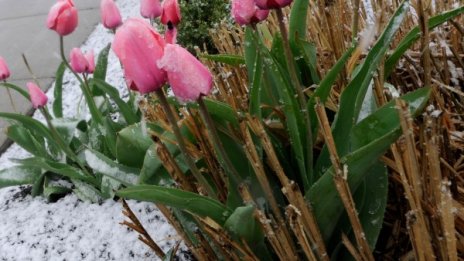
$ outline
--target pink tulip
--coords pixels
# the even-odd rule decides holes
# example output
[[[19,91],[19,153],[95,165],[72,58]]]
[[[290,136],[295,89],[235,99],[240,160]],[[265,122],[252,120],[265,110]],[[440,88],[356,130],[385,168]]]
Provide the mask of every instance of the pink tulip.
[[[275,9],[282,8],[291,4],[292,0],[255,0],[257,6],[261,9],[266,9],[264,10],[271,9]]]
[[[74,31],[78,24],[78,17],[77,10],[74,6],[73,0],[58,0],[58,2],[53,5],[49,12],[47,19],[47,26],[48,28],[56,31],[60,36],[64,36],[69,34]]]
[[[193,101],[198,99],[202,95],[208,95],[212,88],[212,75],[206,66],[205,66],[190,53],[187,50],[176,44],[166,44],[164,55],[157,63],[159,67],[167,72],[169,83],[175,96],[182,101]]]
[[[30,99],[32,104],[35,109],[45,106],[48,100],[47,96],[45,94],[35,83],[29,82],[28,81],[27,86],[29,91]]]
[[[174,26],[175,26],[180,22],[181,18],[180,8],[177,0],[164,0],[162,4],[162,8],[161,21],[162,24],[167,25],[169,24],[169,22]]]
[[[10,76],[10,72],[6,62],[1,56],[0,59],[0,81],[5,80]]]
[[[241,25],[246,25],[252,23],[256,23],[265,19],[266,19],[269,13],[269,10],[262,10],[257,7],[254,0],[232,0],[232,6],[231,11],[232,15],[237,23]]]
[[[79,48],[73,48],[71,51],[70,56],[70,60],[71,68],[72,68],[74,72],[79,73],[93,73],[93,72],[95,68],[95,64],[93,51],[88,52],[85,56]]]
[[[141,18],[130,18],[117,30],[112,47],[113,50],[118,57],[124,69],[126,80],[130,85],[131,89],[137,89],[143,94],[149,93],[157,90],[165,84],[166,80],[166,73],[156,66],[157,61],[163,56],[164,51],[165,42],[162,36],[152,28],[150,24]]]
[[[120,26],[122,23],[122,19],[118,8],[113,0],[102,0],[100,5],[100,9],[102,22],[105,28],[113,30]]]
[[[162,13],[162,9],[161,4],[159,0],[141,0],[141,4],[140,11],[142,16],[146,18],[153,19],[159,17]]]

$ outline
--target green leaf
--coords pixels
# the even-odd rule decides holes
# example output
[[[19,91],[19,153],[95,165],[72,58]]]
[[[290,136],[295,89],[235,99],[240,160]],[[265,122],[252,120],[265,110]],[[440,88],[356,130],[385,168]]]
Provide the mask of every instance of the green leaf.
[[[114,179],[118,181],[127,186],[134,185],[138,183],[138,178],[139,170],[122,165],[115,162],[109,158],[102,154],[98,152],[91,149],[84,149],[78,156],[83,159],[90,168],[97,172]]]
[[[382,34],[367,56],[360,70],[346,88],[341,95],[339,109],[332,126],[332,132],[339,156],[346,156],[350,151],[350,133],[357,121],[369,85],[378,68],[378,67],[395,36],[409,8],[409,1],[403,1],[393,16]],[[328,151],[325,145],[316,165],[316,170],[315,174],[318,175],[331,164]]]
[[[258,117],[261,118],[261,98],[262,86],[263,62],[259,53],[256,54],[256,59],[253,68],[253,75],[252,80],[250,84],[251,88],[250,89],[250,93],[249,110],[250,114]]]
[[[63,117],[62,97],[63,81],[63,76],[66,69],[66,65],[63,61],[58,68],[55,75],[54,98],[53,104],[52,105],[53,113],[57,119]]]
[[[9,88],[14,90],[20,94],[24,97],[29,101],[30,101],[30,97],[27,91],[20,87],[16,85],[10,83],[4,82],[0,82],[0,85],[5,86],[3,87]]]
[[[112,178],[107,176],[103,176],[102,178],[101,185],[101,193],[104,198],[110,199],[114,198],[115,194],[116,191],[121,188],[122,184],[118,181]]]
[[[108,55],[111,48],[111,44],[109,44],[104,48],[103,48],[98,57],[98,58],[94,73],[93,72],[94,79],[105,80],[106,76],[108,61]]]
[[[22,115],[13,113],[10,113],[0,112],[0,117],[8,119],[14,120],[22,124],[25,128],[34,133],[42,137],[46,138],[49,143],[49,146],[53,146],[56,150],[57,145],[55,140],[53,136],[46,126],[39,121],[29,116]]]
[[[318,97],[321,103],[325,103],[329,96],[333,85],[344,68],[346,63],[355,49],[354,45],[347,50],[321,81],[313,95],[311,97],[308,103],[307,108],[310,114],[311,125],[312,129],[312,133],[317,133],[318,125],[319,124],[314,108]],[[313,136],[316,138],[316,135]]]
[[[386,79],[394,69],[395,66],[404,53],[420,38],[421,32],[419,26],[416,26],[403,38],[394,51],[390,56],[385,62],[384,69],[385,72],[384,75]],[[428,29],[431,30],[436,27],[450,20],[463,13],[464,13],[464,6],[460,6],[460,7],[437,15],[428,19]]]
[[[67,164],[62,163],[37,157],[31,157],[33,158],[21,159],[16,159],[15,161],[20,163],[25,166],[36,168],[40,168],[44,170],[52,172],[71,179],[76,179],[84,181],[84,182],[96,185],[97,183],[94,177],[89,176],[84,173],[79,169],[71,166]]]
[[[173,182],[171,177],[164,167],[156,152],[157,144],[153,143],[150,147],[146,152],[144,159],[143,165],[140,173],[139,184],[161,185],[172,184]],[[173,144],[167,143],[166,146],[173,157],[177,158],[180,153],[178,147]],[[179,160],[176,161],[179,162]]]
[[[64,118],[56,118],[51,120],[52,124],[60,135],[65,143],[65,145],[69,145],[71,142],[74,136],[74,134],[78,124],[82,121],[80,120]]]
[[[364,185],[362,190],[358,189],[354,195],[355,201],[360,203],[360,198],[364,200],[362,207],[358,211],[358,216],[361,222],[367,240],[371,249],[374,249],[383,224],[384,215],[385,213],[388,195],[388,172],[385,166],[379,162],[370,169],[364,180]]]
[[[235,237],[237,241],[241,241],[241,239],[245,239],[248,243],[258,243],[264,239],[264,235],[259,224],[254,216],[254,212],[255,208],[253,205],[249,205],[245,206],[236,208],[226,221],[224,225],[224,228]]]
[[[399,117],[394,105],[394,102],[390,102],[366,118],[355,126],[351,135],[356,142],[352,145],[354,151],[341,158],[341,164],[348,166],[348,181],[351,191],[355,191],[358,187],[365,179],[369,169],[376,163],[378,159],[390,146],[401,135]],[[311,188],[305,196],[311,203],[317,220],[322,233],[325,240],[329,240],[341,215],[344,210],[343,206],[333,182],[333,176],[336,174],[332,166],[322,176]],[[430,88],[423,88],[401,97],[409,103],[409,108],[413,116],[417,115],[423,108],[428,100],[430,93]]]
[[[212,55],[208,54],[202,54],[201,57],[212,61],[219,62],[229,65],[234,66],[239,66],[243,64],[245,64],[245,58],[239,55],[225,54],[216,54]]]
[[[20,125],[12,125],[7,128],[6,135],[21,147],[27,151],[35,156],[43,157],[48,159],[50,157],[48,153],[42,139],[42,143],[38,141],[30,131]]]
[[[43,195],[49,200],[55,195],[63,195],[67,194],[73,190],[71,189],[66,187],[60,186],[45,186],[45,187],[43,190]]]
[[[41,172],[40,168],[38,168],[27,166],[14,166],[6,169],[0,170],[0,188],[11,186],[21,185],[28,184],[33,184],[40,176]]]
[[[284,69],[280,68],[272,56],[262,48],[263,52],[263,58],[265,62],[265,66],[264,68],[266,75],[270,78],[270,82],[276,86],[283,108],[286,118],[285,124],[290,138],[292,150],[298,165],[301,180],[305,189],[309,189],[309,181],[306,166],[306,154],[304,144],[306,144],[306,126],[303,119],[304,119],[303,113],[300,109],[298,102],[295,97],[295,92],[293,87],[289,82],[289,80],[285,77],[288,76]]]
[[[300,38],[297,38],[295,44],[298,48],[292,47],[292,50],[295,56],[295,60],[299,66],[300,71],[306,67],[302,66],[300,61],[304,61],[304,65],[308,68],[310,77],[311,82],[309,84],[315,83],[319,83],[320,80],[317,71],[317,53],[316,46],[312,43],[306,41]],[[305,75],[300,75],[301,78],[305,77]],[[305,69],[301,72],[306,72]]]
[[[149,127],[143,128],[141,123],[136,123],[125,128],[118,133],[117,141],[116,146],[116,157],[119,163],[129,166],[137,168],[141,168],[143,164],[145,155],[148,149],[153,143],[148,132]]]
[[[73,179],[72,182],[73,183],[75,187],[73,191],[77,197],[83,201],[87,201],[93,203],[101,203],[103,200],[101,193],[94,187],[82,181]]]
[[[290,16],[289,35],[289,40],[292,44],[297,38],[306,39],[307,27],[307,23],[306,25],[307,20],[309,0],[295,0],[292,7]]]
[[[133,124],[139,121],[140,119],[127,103],[123,101],[120,97],[119,91],[114,87],[102,80],[98,79],[94,79],[90,81],[95,85],[95,86],[106,94],[114,101],[116,105],[119,109],[119,111],[126,121],[127,124]]]
[[[139,185],[135,186],[120,190],[115,194],[121,197],[137,200],[159,203],[186,211],[202,217],[209,217],[222,226],[232,212],[232,211],[221,203],[213,199],[190,192],[183,191],[178,189],[164,187],[153,185]]]
[[[245,27],[245,32],[244,54],[245,63],[248,73],[249,81],[252,82],[253,78],[252,80],[254,70],[254,66],[256,59],[257,51],[258,49],[255,41],[255,37],[257,37],[253,29],[249,27]]]

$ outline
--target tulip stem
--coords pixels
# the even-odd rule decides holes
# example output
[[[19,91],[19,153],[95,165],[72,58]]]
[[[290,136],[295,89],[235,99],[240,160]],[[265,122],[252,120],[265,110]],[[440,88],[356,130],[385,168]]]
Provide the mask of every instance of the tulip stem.
[[[93,119],[99,124],[103,124],[103,119],[96,105],[91,92],[88,86],[82,79],[72,68],[66,58],[64,51],[64,45],[63,38],[64,37],[60,36],[60,54],[63,61],[66,67],[67,67],[80,83],[80,87],[85,97],[87,103],[89,107],[89,110],[91,114]]]
[[[164,111],[172,127],[175,136],[178,142],[179,148],[184,156],[187,164],[188,164],[193,175],[204,188],[206,189],[209,196],[215,199],[218,199],[214,190],[205,178],[200,172],[193,160],[188,152],[187,147],[185,143],[179,128],[173,112],[170,106],[164,93],[162,88],[158,89],[155,92]]]
[[[296,90],[300,105],[300,108],[303,114],[307,129],[306,133],[306,137],[307,141],[305,145],[308,149],[307,148],[306,162],[307,166],[305,168],[307,173],[301,173],[301,175],[305,175],[309,177],[309,183],[311,183],[313,166],[313,156],[312,149],[313,147],[311,123],[308,110],[306,109],[307,103],[306,97],[303,91],[303,88],[300,82],[296,72],[295,63],[290,46],[289,40],[289,36],[287,30],[284,20],[284,15],[281,8],[277,8],[279,9],[275,9],[277,14],[279,27],[282,35],[284,47],[285,56],[286,56],[291,79],[292,80]],[[310,184],[304,184],[307,186]]]
[[[51,121],[51,116],[46,107],[41,107],[40,110],[41,111],[54,138],[63,151],[71,160],[75,161],[86,175],[92,176],[87,170],[83,163],[81,162],[77,156],[66,144],[54,126]]]
[[[10,102],[12,106],[14,112],[17,113],[17,110],[14,102],[12,98],[11,91],[10,93],[10,88],[8,87],[6,88],[7,92],[7,93],[9,97]],[[3,83],[7,84],[5,83],[7,83],[6,80],[3,80]]]
[[[220,161],[222,158],[223,165],[225,165],[226,169],[232,176],[238,184],[241,178],[233,164],[228,156],[226,151],[219,136],[215,125],[211,117],[203,100],[203,96],[200,96],[197,100],[199,106],[199,110],[204,122],[205,122],[206,126],[209,131],[210,136],[219,156]]]

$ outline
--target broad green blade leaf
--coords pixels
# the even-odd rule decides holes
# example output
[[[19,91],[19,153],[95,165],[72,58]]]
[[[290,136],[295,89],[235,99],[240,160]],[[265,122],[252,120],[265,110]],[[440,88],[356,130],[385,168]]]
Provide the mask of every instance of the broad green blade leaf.
[[[301,77],[303,82],[309,82],[304,85],[309,85],[314,83],[318,84],[320,80],[317,71],[317,53],[316,46],[312,43],[306,41],[300,38],[298,38],[292,47],[292,52],[294,53],[295,59],[300,70]],[[309,69],[309,75],[305,75]],[[305,79],[309,77],[311,79]]]
[[[416,26],[402,39],[395,50],[385,62],[384,68],[385,74],[384,72],[385,79],[390,75],[394,68],[397,63],[402,56],[420,37],[421,32],[419,26]],[[428,19],[428,26],[429,30],[430,30],[450,20],[463,13],[464,13],[464,6],[462,6],[457,8],[437,15]]]
[[[94,79],[90,82],[92,83],[99,89],[109,96],[115,103],[119,109],[119,111],[124,118],[126,120],[127,124],[133,124],[139,121],[140,120],[139,116],[136,115],[128,104],[121,99],[120,96],[119,91],[114,87],[102,80],[98,79]]]
[[[32,184],[40,177],[41,173],[40,167],[38,168],[27,166],[14,166],[6,169],[0,170],[0,188],[11,186],[28,184]]]
[[[271,80],[272,84],[276,85],[276,89],[279,93],[279,100],[281,101],[286,118],[285,124],[290,138],[292,150],[299,168],[299,174],[305,190],[309,188],[309,183],[308,174],[306,166],[306,147],[303,145],[307,144],[306,137],[306,126],[304,123],[304,117],[297,100],[295,97],[295,92],[293,87],[289,82],[287,78],[285,78],[289,73],[285,74],[285,70],[278,66],[276,61],[265,48],[261,48],[266,65],[264,68],[266,74]]]
[[[224,227],[227,231],[239,241],[243,239],[250,243],[258,243],[264,239],[264,235],[261,229],[260,225],[255,218],[254,213],[255,207],[251,205],[236,208],[226,221]]]
[[[162,185],[172,185],[174,182],[169,174],[163,166],[162,162],[157,155],[156,148],[157,150],[157,144],[153,143],[150,147],[146,152],[144,159],[143,165],[140,173],[139,184]],[[172,156],[177,159],[176,161],[180,164],[179,156],[180,152],[177,146],[167,143],[169,144],[165,144]],[[186,167],[186,172],[188,169]]]
[[[102,178],[101,185],[101,193],[103,197],[107,199],[111,199],[114,198],[115,194],[115,190],[116,191],[121,188],[122,184],[118,181],[112,178],[107,176],[103,176]]]
[[[33,134],[29,130],[25,128],[20,125],[12,125],[7,128],[6,135],[24,149],[35,156],[43,157],[46,158],[50,157],[48,153],[42,139],[42,143],[36,140]]]
[[[180,190],[179,189],[169,188],[153,185],[137,185],[139,186],[134,186],[118,191],[116,194],[121,197],[143,201],[147,201],[164,204],[165,205],[176,208],[192,213],[201,217],[209,217],[222,226],[232,212],[231,210],[219,202],[210,198],[193,193]]]
[[[292,7],[290,16],[289,35],[289,40],[292,45],[297,38],[306,39],[307,27],[307,23],[306,25],[307,20],[309,0],[295,0]]]
[[[354,45],[347,50],[322,80],[313,95],[309,100],[307,108],[310,114],[311,125],[312,129],[312,133],[317,133],[318,125],[319,124],[317,118],[314,108],[317,98],[319,98],[322,104],[326,102],[330,94],[331,89],[341,72],[344,68],[346,63],[355,49]],[[318,137],[314,134],[314,138]]]
[[[108,44],[100,53],[98,57],[98,58],[94,73],[93,72],[94,79],[105,80],[106,76],[108,61],[108,56],[111,46],[111,44]]]
[[[141,123],[136,123],[125,128],[118,133],[117,141],[116,146],[116,157],[119,163],[132,167],[141,168],[143,164],[145,155],[147,150],[153,143],[148,132],[150,128],[148,127],[143,128]]]
[[[73,191],[77,197],[83,201],[85,201],[93,203],[100,203],[104,200],[103,199],[100,192],[94,187],[82,181],[73,179],[72,182],[73,183],[75,187]]]
[[[127,186],[134,185],[138,183],[138,177],[140,170],[128,167],[117,163],[112,160],[104,155],[98,152],[91,149],[84,149],[79,155],[90,168],[97,172],[112,178],[118,181]]]
[[[66,187],[60,186],[45,186],[44,190],[43,191],[43,195],[49,200],[50,200],[56,195],[62,195],[67,194],[73,190],[71,189]]]
[[[258,47],[256,42],[257,36],[253,29],[250,27],[246,27],[245,32],[244,54],[245,62],[248,73],[248,77],[250,82],[253,82],[253,78],[255,69],[254,69],[257,53]]]
[[[0,112],[0,117],[8,119],[14,120],[20,123],[26,128],[31,131],[35,132],[40,135],[46,138],[47,140],[52,141],[54,140],[52,135],[51,133],[46,126],[39,121],[29,116],[22,115],[13,113]]]
[[[364,201],[361,209],[358,209],[358,215],[364,230],[365,235],[371,249],[374,249],[383,224],[383,222],[388,196],[388,172],[385,166],[379,162],[374,167],[369,170],[364,181],[363,190],[356,191],[354,197],[356,202],[360,202],[359,198],[362,198]]]
[[[398,113],[394,106],[393,101],[378,110],[369,116],[354,127],[352,135],[357,142],[353,146],[353,152],[341,158],[342,165],[348,165],[348,181],[350,185],[351,191],[355,191],[365,178],[369,170],[401,134]],[[314,184],[306,195],[306,199],[310,201],[323,236],[326,241],[331,237],[337,222],[344,210],[337,191],[333,182],[334,170],[331,166],[318,181]],[[409,103],[409,108],[413,116],[417,115],[425,105],[430,94],[430,88],[423,88],[401,97]]]
[[[74,136],[74,134],[78,124],[82,121],[80,120],[64,118],[56,118],[51,121],[53,126],[54,126],[64,141],[66,145],[69,145]]]
[[[53,113],[57,119],[63,117],[63,110],[62,103],[63,97],[62,99],[63,80],[63,76],[66,69],[66,65],[63,61],[58,68],[55,75],[54,97],[53,106],[52,104]]]
[[[212,61],[219,62],[233,66],[239,66],[246,63],[244,57],[240,56],[241,55],[223,54],[216,54],[212,55],[206,54],[202,54],[201,57]]]
[[[255,62],[253,66],[253,76],[250,85],[251,86],[250,91],[249,110],[250,114],[259,118],[261,118],[261,101],[262,83],[262,79],[263,69],[262,71],[263,62],[259,53],[257,53]]]
[[[339,109],[332,126],[332,132],[339,156],[346,156],[350,151],[350,132],[356,123],[369,85],[378,68],[378,67],[396,34],[409,8],[409,1],[404,0],[390,20],[382,34],[367,56],[360,70],[346,88],[341,95]],[[324,145],[324,149],[321,154],[316,165],[316,175],[321,175],[323,169],[328,167],[331,164],[327,148]]]
[[[20,94],[24,97],[29,101],[30,101],[30,97],[27,91],[20,87],[16,85],[10,83],[4,82],[0,82],[0,85],[14,90]]]
[[[24,159],[20,159],[14,160],[20,163],[25,166],[36,168],[40,168],[44,170],[52,172],[71,179],[76,179],[81,180],[87,183],[93,184],[97,184],[95,178],[87,175],[79,169],[66,164],[54,161],[36,157]]]
[[[204,97],[203,100],[208,110],[208,111],[211,115],[216,123],[221,122],[227,122],[227,124],[231,124],[235,127],[238,127],[239,124],[237,112],[228,104],[214,99]],[[187,104],[188,107],[198,109],[198,104],[194,103],[191,103]]]

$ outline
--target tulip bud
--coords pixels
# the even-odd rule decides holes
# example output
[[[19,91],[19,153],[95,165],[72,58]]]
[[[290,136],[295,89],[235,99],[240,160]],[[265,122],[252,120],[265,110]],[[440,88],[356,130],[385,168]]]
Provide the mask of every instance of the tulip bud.
[[[101,17],[102,23],[103,24],[105,28],[113,30],[120,26],[122,23],[122,19],[118,8],[113,0],[102,0],[100,6]]]
[[[29,91],[30,99],[32,104],[35,109],[45,106],[48,100],[48,99],[44,92],[35,84],[31,82],[28,82],[27,85]]]
[[[204,65],[190,53],[187,50],[176,44],[167,44],[164,51],[164,56],[158,62],[158,67],[166,71],[167,73],[169,83],[175,96],[182,101],[193,101],[198,99],[202,95],[208,95],[212,88],[212,76],[208,68]]]
[[[1,57],[0,58],[0,80],[5,80],[10,76],[10,72],[5,60]]]
[[[124,69],[126,81],[131,83],[129,86],[133,89],[137,89],[143,94],[149,93],[157,90],[165,84],[166,80],[166,73],[156,66],[157,61],[162,57],[165,44],[163,37],[157,32],[151,26],[148,22],[140,18],[129,18],[117,31],[112,46],[113,50],[118,57]]]
[[[237,23],[241,25],[246,25],[252,23],[256,23],[266,19],[269,13],[269,10],[262,10],[258,8],[253,0],[232,0],[232,6],[231,11],[232,15]]]
[[[74,31],[78,24],[78,17],[77,10],[74,6],[73,0],[58,0],[58,2],[53,5],[50,10],[47,19],[47,26],[48,28],[56,31],[60,36],[64,36],[69,34]]]
[[[146,18],[153,19],[159,17],[162,13],[162,9],[161,4],[159,0],[141,0],[141,4],[140,9],[141,15]]]
[[[162,4],[161,24],[168,25],[169,21],[173,26],[175,26],[180,22],[181,18],[180,8],[177,0],[163,0]]]
[[[282,8],[291,4],[292,0],[255,0],[256,5],[261,9],[267,10],[268,9],[275,9]]]
[[[77,73],[93,73],[93,72],[95,68],[94,56],[93,51],[91,51],[85,55],[82,52],[79,48],[74,48],[71,50],[70,57],[70,62],[72,70]]]

